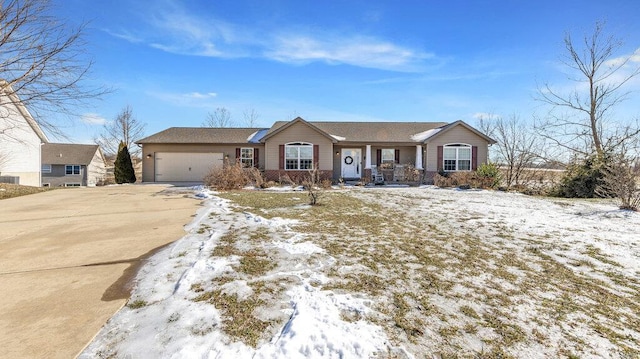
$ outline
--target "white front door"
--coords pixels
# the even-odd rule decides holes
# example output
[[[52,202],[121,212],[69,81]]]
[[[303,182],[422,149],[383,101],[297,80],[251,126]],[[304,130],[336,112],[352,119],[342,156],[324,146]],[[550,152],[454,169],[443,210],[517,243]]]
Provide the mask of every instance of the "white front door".
[[[361,160],[361,149],[342,149],[341,164],[341,173],[343,178],[361,178],[361,171],[362,167]]]

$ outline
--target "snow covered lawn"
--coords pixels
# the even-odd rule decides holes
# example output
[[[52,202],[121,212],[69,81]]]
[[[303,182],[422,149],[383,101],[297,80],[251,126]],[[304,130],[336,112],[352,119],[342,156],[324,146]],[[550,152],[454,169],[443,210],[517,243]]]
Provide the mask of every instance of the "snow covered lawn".
[[[612,202],[540,198],[490,191],[464,191],[422,187],[418,188],[355,188],[325,192],[318,206],[307,206],[305,192],[246,191],[223,193],[198,192],[206,201],[189,228],[189,234],[152,258],[140,271],[130,303],[112,318],[80,358],[435,358],[638,358],[640,354],[640,213],[619,211]]]

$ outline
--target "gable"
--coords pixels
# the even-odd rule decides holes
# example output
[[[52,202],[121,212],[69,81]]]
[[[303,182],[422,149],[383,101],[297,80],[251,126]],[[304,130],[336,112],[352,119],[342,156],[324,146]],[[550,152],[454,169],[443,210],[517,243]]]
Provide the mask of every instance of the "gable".
[[[297,116],[297,118],[288,122],[281,122],[283,121],[276,122],[260,141],[264,143],[272,139],[285,133],[284,137],[290,138],[294,138],[299,135],[306,136],[313,138],[323,137],[333,143],[338,142],[336,138],[323,131],[314,125]],[[301,137],[300,139],[293,141],[304,141]],[[281,143],[281,140],[277,141]]]
[[[293,142],[305,142],[317,144],[335,142],[335,140],[326,134],[307,124],[309,123],[299,122],[295,122],[280,131],[273,133],[268,137],[263,138],[262,141],[265,141],[282,144]]]
[[[4,137],[14,141],[19,142],[23,140],[25,136],[35,135],[41,143],[47,143],[48,139],[37,122],[32,116],[9,84],[4,80],[0,80],[0,120],[0,135],[4,135]],[[11,130],[16,128],[16,132]]]
[[[450,141],[457,143],[474,143],[483,142],[487,144],[493,144],[497,142],[468,124],[460,120],[455,122],[434,130],[427,131],[416,136],[420,138],[425,143],[429,143],[437,140],[440,143]]]

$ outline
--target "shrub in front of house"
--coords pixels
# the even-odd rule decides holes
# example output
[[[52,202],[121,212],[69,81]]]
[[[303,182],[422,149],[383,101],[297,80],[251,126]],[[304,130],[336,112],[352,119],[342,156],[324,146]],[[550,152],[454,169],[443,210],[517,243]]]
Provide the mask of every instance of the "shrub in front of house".
[[[253,167],[249,168],[245,168],[242,163],[238,161],[231,165],[228,160],[225,160],[225,164],[220,168],[214,168],[204,177],[204,184],[209,187],[219,190],[230,190],[241,189],[249,185],[250,185],[262,188],[269,184],[265,182],[261,173],[258,169]]]
[[[498,188],[500,181],[500,173],[498,167],[494,164],[482,164],[476,171],[446,172],[440,172],[435,175],[434,180],[434,184],[439,187],[448,188],[454,187],[466,189],[471,188]]]
[[[502,177],[499,167],[494,163],[482,163],[478,168],[475,173],[477,179],[480,183],[481,188],[490,188],[495,189],[499,187],[502,179]]]
[[[558,185],[550,191],[550,195],[557,197],[574,198],[593,198],[599,196],[603,196],[607,197],[610,195],[597,194],[596,189],[601,185],[605,172],[605,167],[607,159],[601,159],[596,156],[592,156],[584,159],[574,159],[567,168],[564,176]]]

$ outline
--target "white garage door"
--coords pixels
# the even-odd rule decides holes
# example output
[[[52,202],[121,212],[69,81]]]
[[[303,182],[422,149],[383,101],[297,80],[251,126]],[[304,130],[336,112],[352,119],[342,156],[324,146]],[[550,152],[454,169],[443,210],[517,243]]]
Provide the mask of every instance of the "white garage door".
[[[223,153],[187,153],[165,152],[159,152],[155,154],[155,181],[160,182],[201,182],[208,172],[215,167],[222,167],[223,163]]]

